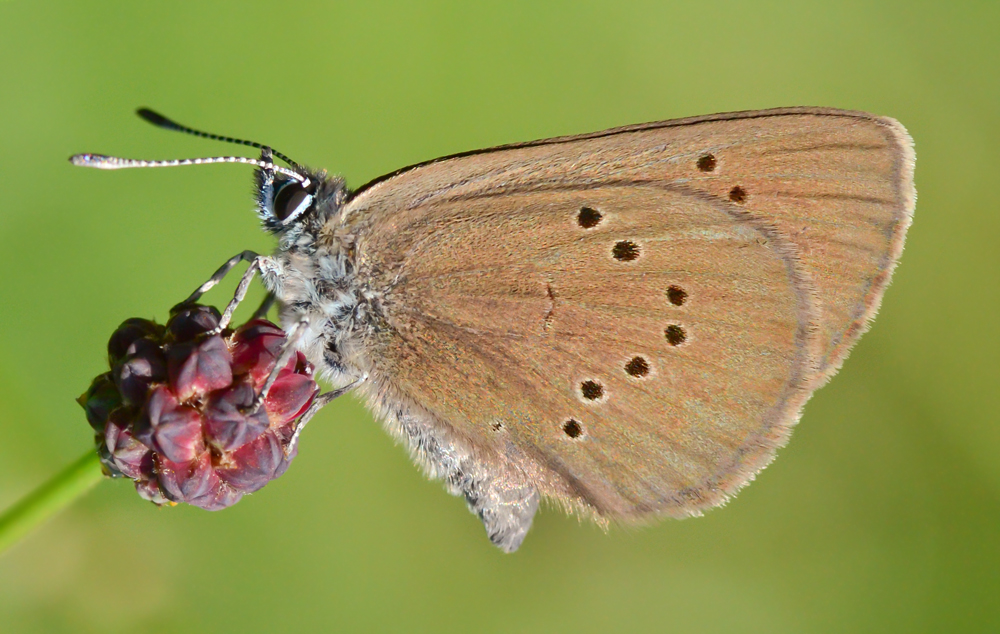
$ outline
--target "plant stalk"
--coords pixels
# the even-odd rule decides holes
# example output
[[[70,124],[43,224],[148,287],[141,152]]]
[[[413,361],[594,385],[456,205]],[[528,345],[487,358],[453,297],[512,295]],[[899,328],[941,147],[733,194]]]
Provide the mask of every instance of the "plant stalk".
[[[105,477],[97,453],[92,450],[47,482],[16,503],[0,515],[0,554],[65,507],[83,495]]]

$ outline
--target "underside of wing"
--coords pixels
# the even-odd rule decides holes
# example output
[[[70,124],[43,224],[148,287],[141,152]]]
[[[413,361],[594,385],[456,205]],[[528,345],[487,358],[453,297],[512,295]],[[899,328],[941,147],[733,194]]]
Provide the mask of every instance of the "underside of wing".
[[[414,207],[429,201],[488,192],[497,194],[558,185],[582,187],[609,181],[669,183],[730,201],[772,226],[794,245],[805,275],[813,282],[818,296],[823,346],[816,378],[819,385],[837,370],[878,309],[901,251],[916,203],[913,182],[914,154],[910,137],[898,121],[861,112],[816,108],[790,108],[722,114],[636,125],[589,134],[543,140],[471,152],[400,170],[360,188],[348,206],[360,218],[382,221],[403,206]]]
[[[377,389],[444,429],[455,443],[475,449],[482,463],[495,462],[520,473],[543,493],[608,518],[639,518],[654,514],[686,515],[723,501],[772,459],[812,391],[836,370],[878,306],[900,251],[913,208],[912,153],[905,131],[894,121],[845,111],[798,109],[725,115],[652,124],[488,150],[416,166],[366,186],[345,205],[344,230],[356,238],[356,263],[379,313],[379,330],[365,348]]]
[[[387,254],[370,274],[386,326],[373,343],[373,375],[391,377],[392,386],[436,420],[445,421],[474,446],[508,454],[525,472],[547,474],[536,484],[548,496],[577,503],[607,517],[636,517],[659,511],[682,516],[718,502],[770,459],[785,437],[807,395],[817,359],[816,316],[812,290],[799,271],[791,245],[770,228],[730,205],[699,194],[648,185],[608,185],[595,187],[465,198],[402,211],[397,218],[405,230],[374,234],[359,247]]]

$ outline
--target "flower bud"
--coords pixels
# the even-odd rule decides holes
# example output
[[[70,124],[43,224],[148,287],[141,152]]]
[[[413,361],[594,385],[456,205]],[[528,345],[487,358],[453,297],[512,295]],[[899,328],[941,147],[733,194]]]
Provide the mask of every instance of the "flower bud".
[[[111,412],[122,405],[121,395],[111,377],[111,373],[105,373],[95,378],[90,387],[77,401],[84,408],[88,421],[96,432],[103,432],[105,423]]]
[[[158,344],[149,338],[142,338],[134,341],[127,349],[124,357],[113,369],[113,376],[115,383],[125,402],[134,405],[140,404],[145,400],[150,384],[162,381],[166,378],[166,365],[163,352]]]
[[[232,383],[232,356],[222,336],[216,335],[197,342],[189,342],[172,345],[168,351],[168,370],[170,386],[181,400],[188,400],[196,394],[227,387]]]
[[[142,338],[159,339],[163,337],[164,327],[146,319],[132,318],[122,323],[109,340],[108,347],[109,363],[113,366],[126,355],[128,348],[137,340]]]
[[[188,341],[217,328],[221,319],[221,315],[215,307],[188,304],[180,307],[173,313],[166,326],[167,332],[171,340],[179,342]]]
[[[267,411],[263,406],[255,412],[251,411],[257,394],[249,380],[243,380],[226,389],[212,392],[205,407],[205,431],[208,442],[221,451],[234,451],[261,435],[270,425]]]

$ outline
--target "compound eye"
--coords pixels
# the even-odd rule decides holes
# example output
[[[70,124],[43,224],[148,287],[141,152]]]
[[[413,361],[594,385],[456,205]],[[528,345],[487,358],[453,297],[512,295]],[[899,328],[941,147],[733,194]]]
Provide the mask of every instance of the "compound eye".
[[[283,223],[287,222],[301,214],[312,204],[313,196],[297,182],[291,180],[280,188],[274,200],[273,211],[276,219]]]

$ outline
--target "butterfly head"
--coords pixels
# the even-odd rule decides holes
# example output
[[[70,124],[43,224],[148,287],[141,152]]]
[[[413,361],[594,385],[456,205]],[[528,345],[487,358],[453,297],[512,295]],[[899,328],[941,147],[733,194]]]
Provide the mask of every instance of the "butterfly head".
[[[296,237],[304,233],[311,233],[323,225],[330,216],[338,211],[346,195],[346,189],[342,179],[329,177],[325,171],[313,171],[294,164],[294,174],[273,170],[271,150],[265,147],[261,152],[261,164],[255,172],[255,197],[257,212],[266,230],[280,237]]]

